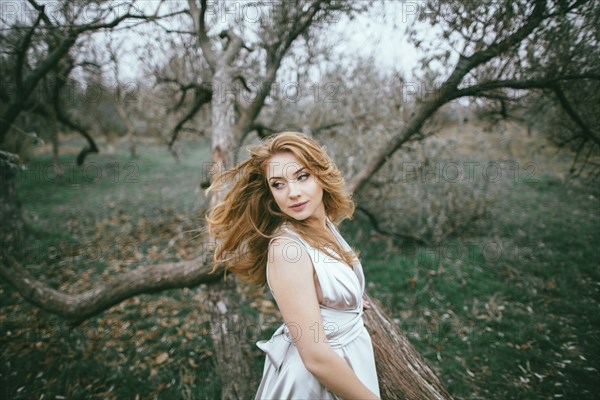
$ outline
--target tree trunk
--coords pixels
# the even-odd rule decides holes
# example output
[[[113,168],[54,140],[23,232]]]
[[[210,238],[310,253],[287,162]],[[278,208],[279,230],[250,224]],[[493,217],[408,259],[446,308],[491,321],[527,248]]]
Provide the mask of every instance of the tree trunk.
[[[60,151],[59,134],[57,125],[56,120],[52,117],[51,137],[52,151],[54,162],[56,178],[59,178],[63,176],[63,172],[62,165],[60,158]]]
[[[232,326],[244,325],[244,314],[241,308],[241,301],[240,296],[236,290],[237,286],[233,276],[227,276],[227,282],[219,282],[211,286],[210,293],[210,299],[207,305],[213,321],[217,322],[218,330],[211,332],[216,358],[216,368],[221,379],[221,399],[225,400],[253,398],[257,387],[250,375],[252,370],[246,342]],[[212,137],[211,167],[209,171],[209,178],[211,182],[217,177],[220,172],[233,167],[236,135],[235,116],[235,93],[226,91],[231,86],[232,77],[229,65],[220,65],[215,72],[213,80],[213,96],[211,101]],[[212,193],[209,202],[209,207],[213,207],[223,199],[223,193]]]
[[[133,132],[129,131],[127,138],[129,146],[130,155],[132,159],[137,159],[138,155],[137,146],[135,141]]]
[[[380,303],[365,294],[365,299],[371,304],[372,308],[365,311],[364,316],[365,325],[371,336],[375,353],[376,365],[382,399],[393,399],[444,400],[451,399],[451,397],[424,358],[419,354],[399,328],[395,322],[386,316]]]
[[[210,333],[215,352],[217,373],[221,380],[221,399],[226,400],[249,399],[254,398],[258,384],[252,372],[247,336],[247,331],[253,324],[252,320],[246,316],[241,306],[240,296],[237,291],[235,279],[230,273],[225,280],[210,285],[208,300],[206,305],[211,317],[211,326]]]
[[[6,256],[15,254],[18,246],[21,246],[24,242],[24,223],[21,212],[21,206],[14,187],[16,172],[19,168],[18,163],[18,156],[8,152],[0,151],[0,222],[0,242],[3,246],[0,250],[0,262],[5,262]]]
[[[228,88],[232,87],[232,74],[228,65],[219,65],[219,67],[215,72],[213,79],[213,95],[211,101],[212,152],[211,153],[212,167],[209,171],[209,178],[211,182],[220,172],[233,167],[234,157],[233,150],[235,146],[234,134],[235,130],[235,92],[228,92]],[[222,198],[221,194],[215,193],[210,200],[210,207],[212,207],[220,202]]]
[[[19,115],[23,106],[23,101],[16,100],[9,103],[0,116],[0,143],[2,143],[9,132],[12,125]]]
[[[130,155],[132,159],[136,159],[138,157],[136,144],[134,138],[134,128],[125,109],[122,104],[123,99],[119,99],[116,105],[116,109],[117,113],[125,126],[126,130],[126,134],[125,136],[127,140],[129,147]]]

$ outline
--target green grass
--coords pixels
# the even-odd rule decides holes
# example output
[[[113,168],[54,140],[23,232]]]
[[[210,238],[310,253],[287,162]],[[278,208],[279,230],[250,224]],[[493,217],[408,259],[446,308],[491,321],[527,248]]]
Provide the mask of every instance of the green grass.
[[[361,248],[371,295],[380,300],[396,318],[414,345],[438,370],[449,391],[457,398],[472,399],[545,399],[560,398],[595,399],[599,381],[600,353],[599,329],[600,271],[599,267],[600,221],[598,198],[583,190],[565,186],[550,177],[543,177],[536,183],[509,185],[503,189],[504,196],[494,211],[494,222],[499,222],[499,232],[491,231],[487,237],[453,239],[441,244],[441,249],[421,248],[413,255],[413,247],[398,245],[391,254],[383,252],[378,242],[367,248]],[[485,255],[483,243],[510,243],[501,252]],[[462,244],[465,249],[472,243],[482,243],[460,257],[443,249],[457,249]],[[357,243],[369,242],[355,236]]]
[[[600,268],[600,219],[598,194],[585,187],[566,185],[553,176],[541,175],[536,183],[502,182],[502,197],[488,218],[487,229],[470,236],[450,238],[435,248],[388,242],[372,234],[368,222],[360,214],[340,226],[349,243],[359,246],[370,295],[382,302],[416,347],[438,372],[455,399],[595,399],[595,388],[600,382]],[[174,290],[132,298],[74,328],[25,302],[7,283],[0,282],[0,328],[0,396],[13,399],[66,398],[179,398],[210,399],[220,397],[219,377],[214,373],[214,357],[203,306],[205,288]],[[57,181],[31,171],[18,177],[16,185],[27,222],[28,238],[19,259],[31,272],[54,287],[73,292],[85,290],[99,280],[129,268],[178,260],[199,253],[191,231],[197,227],[192,215],[207,149],[198,143],[189,142],[179,164],[160,146],[140,145],[141,157],[132,161],[123,149],[114,155],[92,155],[88,160],[104,173],[96,180],[72,166],[72,175]],[[279,315],[270,311],[266,317],[268,329],[248,333],[255,377],[259,377],[265,355],[253,346],[256,338],[268,338],[279,322]],[[243,305],[251,320],[258,315],[256,303]],[[51,163],[51,157],[36,157],[38,172]],[[500,258],[492,251],[496,245],[501,247]],[[66,154],[61,160],[71,162],[75,156]],[[81,252],[87,246],[100,254]]]
[[[97,280],[126,268],[179,260],[176,248],[193,248],[192,234],[182,234],[175,228],[182,226],[191,231],[195,228],[192,213],[195,203],[194,191],[200,181],[203,163],[208,157],[207,149],[196,142],[189,142],[179,164],[162,146],[139,145],[140,157],[132,160],[124,149],[113,155],[89,155],[85,168],[74,166],[74,154],[63,155],[64,175],[62,179],[54,178],[51,156],[34,158],[27,170],[17,176],[16,187],[27,222],[27,239],[20,250],[20,260],[30,271],[53,287],[75,292],[87,289]],[[69,398],[214,398],[219,391],[218,380],[214,373],[210,339],[201,333],[204,320],[196,297],[202,289],[165,291],[158,295],[143,295],[124,302],[72,329],[63,321],[29,305],[9,286],[2,282],[1,322],[2,341],[1,398],[22,399],[62,396]],[[163,352],[170,356],[162,362],[155,361]],[[168,246],[172,238],[177,238],[175,245]]]

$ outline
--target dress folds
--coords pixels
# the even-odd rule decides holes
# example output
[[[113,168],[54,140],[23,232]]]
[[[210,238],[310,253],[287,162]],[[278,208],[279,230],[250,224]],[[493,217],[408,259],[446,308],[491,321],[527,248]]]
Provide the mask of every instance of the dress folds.
[[[376,372],[374,354],[371,339],[364,325],[363,318],[363,304],[362,297],[364,293],[365,281],[363,270],[359,260],[355,259],[352,269],[324,252],[311,246],[288,225],[284,224],[276,237],[288,238],[302,245],[308,251],[320,284],[323,296],[320,305],[320,309],[327,341],[335,352],[343,358],[354,371],[360,380],[373,392],[379,396],[379,386]],[[262,380],[256,394],[255,400],[306,399],[340,399],[316,379],[305,367],[289,332],[294,327],[283,324],[273,333],[271,339],[258,341],[257,346],[266,354]],[[326,224],[345,250],[352,250],[332,222],[327,217]],[[267,283],[268,281],[268,262],[267,264]]]

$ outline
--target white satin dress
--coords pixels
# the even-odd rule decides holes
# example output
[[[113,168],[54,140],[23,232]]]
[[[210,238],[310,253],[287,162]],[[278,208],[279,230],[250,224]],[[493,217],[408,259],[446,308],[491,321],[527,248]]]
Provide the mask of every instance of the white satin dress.
[[[309,245],[288,225],[283,225],[277,237],[292,239],[303,246],[309,253],[319,281],[323,295],[320,308],[327,340],[334,351],[342,357],[354,371],[360,380],[375,394],[380,395],[372,343],[363,321],[363,297],[365,282],[362,266],[356,258],[352,269],[346,265]],[[257,345],[266,355],[262,379],[255,397],[256,400],[307,399],[340,399],[316,379],[305,367],[286,325],[282,324],[274,333],[270,339],[258,341]],[[332,222],[327,218],[326,223],[345,250],[351,249]],[[268,282],[268,262],[267,264],[267,284]],[[276,293],[271,292],[275,298]]]

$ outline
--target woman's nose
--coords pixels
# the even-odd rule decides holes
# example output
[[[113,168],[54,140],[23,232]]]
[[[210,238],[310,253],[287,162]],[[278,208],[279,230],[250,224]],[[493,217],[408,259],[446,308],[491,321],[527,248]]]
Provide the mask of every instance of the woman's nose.
[[[299,189],[297,183],[298,182],[289,182],[288,184],[289,190],[288,196],[291,198],[297,197],[300,193],[299,194]]]

